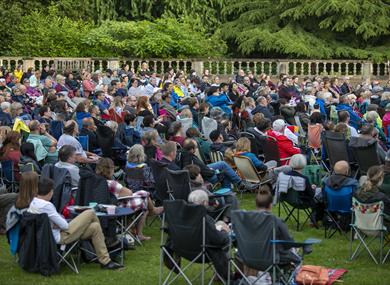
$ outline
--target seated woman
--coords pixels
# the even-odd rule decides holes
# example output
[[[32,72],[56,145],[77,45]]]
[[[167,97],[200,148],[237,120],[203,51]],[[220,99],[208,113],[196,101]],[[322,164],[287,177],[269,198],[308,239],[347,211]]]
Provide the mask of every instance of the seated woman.
[[[19,163],[21,155],[20,148],[20,141],[21,137],[20,133],[19,133],[15,131],[10,131],[6,136],[0,149],[0,159],[1,161],[5,161],[9,160],[12,161],[13,165],[14,175],[15,180],[18,181],[20,176],[19,171]]]
[[[183,132],[182,123],[180,122],[175,122],[171,124],[169,131],[170,135],[168,140],[173,141],[179,144],[181,145],[179,146],[183,146],[183,143],[185,139],[185,135],[184,137]]]
[[[380,186],[382,185],[384,178],[384,171],[382,166],[377,165],[369,168],[367,174],[367,178],[366,180],[354,195],[357,200],[362,203],[373,203],[383,201],[384,205],[384,222],[387,229],[390,229],[390,197],[384,193],[380,191]]]
[[[191,191],[200,190],[206,191],[208,195],[213,197],[212,205],[209,207],[211,216],[213,212],[218,211],[222,207],[226,205],[231,205],[223,212],[223,220],[227,222],[230,221],[231,211],[239,209],[239,203],[235,195],[232,191],[227,192],[222,195],[214,195],[210,190],[212,185],[204,182],[199,166],[194,164],[184,166],[184,170],[188,170],[190,178],[191,186]]]
[[[31,172],[22,173],[20,179],[19,192],[16,197],[12,198],[17,200],[14,205],[10,209],[7,215],[6,224],[6,232],[12,236],[12,231],[19,222],[22,215],[28,208],[31,202],[38,192],[38,187],[39,175],[35,172],[29,171]],[[6,195],[12,194],[16,195],[15,193],[10,193]],[[12,247],[12,241],[11,243],[11,249]]]
[[[114,169],[114,165],[113,161],[109,158],[102,158],[97,162],[96,169],[96,174],[97,174],[107,179],[108,191],[114,194],[118,198],[132,196],[131,202],[127,202],[126,206],[129,207],[135,211],[138,210],[143,210],[145,211],[143,216],[138,223],[136,227],[137,234],[138,238],[142,241],[151,239],[151,237],[145,236],[143,234],[143,229],[145,224],[146,218],[149,213],[154,215],[158,215],[162,213],[163,209],[162,207],[154,207],[153,203],[150,198],[150,194],[145,191],[138,191],[134,193],[129,189],[125,187],[118,182],[113,180]]]
[[[38,173],[39,175],[41,172],[41,168],[37,161],[37,159],[35,153],[34,145],[31,143],[27,142],[22,144],[20,149],[21,151],[21,156],[19,164],[20,173],[22,173],[30,171],[34,171]]]
[[[143,147],[144,145],[144,150],[147,157],[147,162],[151,159],[161,160],[162,158],[162,154],[158,141],[159,136],[157,130],[152,130],[144,133],[141,139]]]
[[[311,207],[313,211],[313,216],[312,221],[316,220],[317,221],[321,219],[323,215],[323,211],[321,205],[317,203],[315,199],[317,185],[311,185],[308,177],[302,174],[303,169],[307,166],[307,160],[305,156],[301,154],[294,154],[291,158],[289,165],[293,170],[287,172],[286,175],[294,177],[300,177],[304,179],[305,183],[303,191],[297,191],[299,195],[300,202],[304,205]]]
[[[242,137],[237,141],[235,155],[247,157],[251,160],[257,171],[267,171],[269,165],[270,166],[276,167],[276,162],[272,161],[266,163],[266,164],[256,157],[256,155],[251,152],[251,143],[249,139],[245,137]]]
[[[137,191],[153,187],[154,185],[154,179],[150,167],[145,163],[146,157],[143,146],[139,144],[135,144],[129,149],[126,167],[126,172],[125,170],[126,176],[125,180],[126,182],[126,186],[133,190],[133,191]],[[142,171],[142,177],[135,172]],[[134,173],[134,176],[130,174]]]

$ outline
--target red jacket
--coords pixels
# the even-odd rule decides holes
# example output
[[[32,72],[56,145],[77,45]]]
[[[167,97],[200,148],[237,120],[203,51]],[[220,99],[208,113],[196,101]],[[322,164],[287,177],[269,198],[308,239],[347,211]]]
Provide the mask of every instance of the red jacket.
[[[300,149],[294,146],[292,141],[288,139],[285,135],[269,130],[268,132],[267,130],[267,135],[276,139],[280,157],[281,159],[288,158],[295,154],[300,154]],[[281,164],[283,165],[287,164],[287,161],[282,161]]]

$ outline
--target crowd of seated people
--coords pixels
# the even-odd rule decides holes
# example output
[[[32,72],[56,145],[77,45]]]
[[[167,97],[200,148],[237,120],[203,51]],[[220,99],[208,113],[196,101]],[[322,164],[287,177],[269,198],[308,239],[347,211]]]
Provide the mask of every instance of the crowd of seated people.
[[[250,159],[257,172],[271,172],[275,166],[286,166],[284,175],[302,178],[305,184],[299,196],[313,210],[318,221],[322,217],[321,184],[315,186],[303,170],[314,161],[309,148],[315,149],[314,155],[321,153],[322,164],[334,171],[324,183],[333,189],[352,184],[356,187],[355,196],[363,202],[381,200],[385,201],[385,213],[388,209],[388,191],[382,181],[388,182],[388,169],[381,166],[387,159],[390,113],[389,81],[382,86],[364,82],[353,87],[348,77],[340,78],[320,77],[306,78],[300,83],[298,78],[292,79],[284,73],[274,82],[264,74],[250,77],[242,70],[234,77],[222,83],[207,72],[199,75],[178,70],[161,75],[147,68],[140,72],[125,68],[103,72],[73,71],[42,70],[40,79],[34,71],[28,80],[20,81],[13,72],[4,70],[0,79],[7,87],[0,89],[0,137],[0,159],[2,163],[10,162],[13,181],[6,181],[18,193],[13,211],[29,210],[36,213],[43,212],[53,213],[53,224],[57,225],[53,231],[56,241],[66,243],[70,240],[93,236],[99,240],[103,239],[95,216],[91,213],[85,214],[87,223],[96,233],[83,228],[88,234],[77,230],[77,236],[68,231],[74,225],[63,220],[50,203],[53,187],[50,181],[43,177],[37,180],[46,164],[52,164],[69,172],[72,187],[77,188],[86,170],[106,180],[108,191],[117,198],[124,196],[139,198],[139,203],[128,205],[134,209],[142,208],[145,212],[134,230],[141,240],[150,240],[142,233],[147,214],[159,215],[163,210],[162,201],[168,199],[165,170],[186,170],[190,173],[192,189],[203,189],[209,196],[213,187],[231,189],[229,201],[233,209],[239,209],[233,190],[255,191],[259,186],[247,181],[235,168],[233,156],[244,156]],[[323,132],[342,132],[350,160],[332,165],[322,141]],[[354,155],[354,147],[367,147],[375,143],[378,164],[365,173],[359,171],[358,161]],[[101,242],[93,242],[101,263],[106,267],[114,268]],[[0,203],[11,207],[15,202],[15,193],[2,193]],[[279,162],[266,160],[271,142],[276,144]],[[213,150],[224,154],[224,160],[212,163],[210,154]],[[368,176],[360,188],[351,177],[353,172],[358,179],[364,174]],[[4,230],[6,213],[2,212],[0,228]],[[269,209],[268,205],[259,202],[259,208]],[[273,187],[277,184],[278,175],[274,176]],[[254,137],[253,142],[247,137],[248,133]],[[223,217],[229,223],[229,214]]]

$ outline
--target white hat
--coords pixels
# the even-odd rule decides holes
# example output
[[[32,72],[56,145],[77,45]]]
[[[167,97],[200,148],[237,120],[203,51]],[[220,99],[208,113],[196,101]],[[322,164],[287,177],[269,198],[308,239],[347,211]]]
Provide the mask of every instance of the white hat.
[[[272,126],[273,130],[278,132],[282,132],[284,127],[286,126],[286,124],[283,119],[278,119],[274,121]]]

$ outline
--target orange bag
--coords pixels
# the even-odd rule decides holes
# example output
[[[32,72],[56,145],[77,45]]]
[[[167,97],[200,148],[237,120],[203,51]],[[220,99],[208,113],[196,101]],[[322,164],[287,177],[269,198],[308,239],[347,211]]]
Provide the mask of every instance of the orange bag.
[[[309,265],[303,265],[296,276],[296,281],[298,284],[307,285],[326,285],[329,281],[328,271],[325,267]]]

